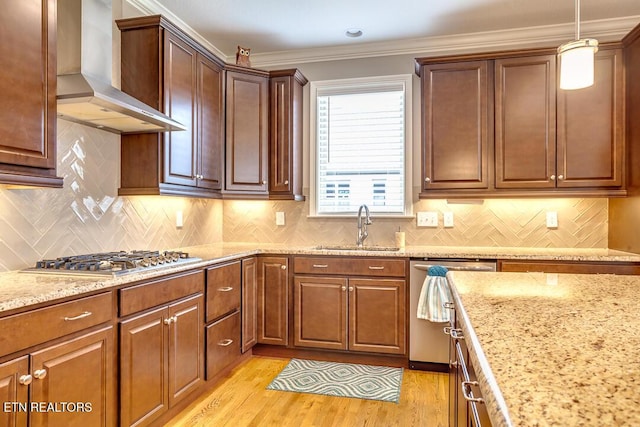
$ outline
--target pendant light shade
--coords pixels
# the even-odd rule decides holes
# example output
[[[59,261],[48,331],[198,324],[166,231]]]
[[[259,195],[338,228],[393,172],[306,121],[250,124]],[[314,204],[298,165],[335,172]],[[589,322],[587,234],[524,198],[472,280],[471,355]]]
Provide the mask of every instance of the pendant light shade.
[[[557,49],[560,62],[560,88],[570,90],[584,88],[593,85],[594,79],[594,56],[598,49],[598,41],[594,39],[580,39],[580,0],[575,0],[576,28],[576,40],[562,45]]]

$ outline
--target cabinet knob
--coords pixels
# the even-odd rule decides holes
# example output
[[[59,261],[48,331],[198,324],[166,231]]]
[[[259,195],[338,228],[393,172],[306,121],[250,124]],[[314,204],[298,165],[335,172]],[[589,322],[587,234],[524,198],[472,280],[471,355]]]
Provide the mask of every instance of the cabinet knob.
[[[27,374],[19,377],[19,384],[24,385],[28,385],[32,383],[33,378],[31,375]]]
[[[172,316],[167,318],[163,321],[165,325],[171,325],[169,324],[173,323],[177,322],[177,316]]]
[[[281,267],[279,267],[283,270],[286,270],[287,268],[287,266],[285,265],[281,265]]]
[[[284,183],[284,185],[288,185],[289,184],[289,180],[285,180]]]
[[[431,181],[430,177],[425,177],[424,181],[428,183],[428,182],[432,182]]]
[[[559,175],[558,178],[558,180],[563,180],[564,178],[564,176],[563,175]]]
[[[349,289],[350,292],[353,292],[354,288],[355,287],[350,286]]]
[[[37,369],[39,370],[35,370],[33,374],[33,377],[37,379],[42,379],[46,377],[47,373],[48,372],[44,369]]]
[[[550,177],[550,181],[554,181],[556,178],[556,176],[555,175],[551,175]]]
[[[267,183],[266,179],[265,181],[264,179],[262,182],[263,185],[266,185]]]
[[[342,286],[341,289],[342,291],[346,291],[346,286]]]

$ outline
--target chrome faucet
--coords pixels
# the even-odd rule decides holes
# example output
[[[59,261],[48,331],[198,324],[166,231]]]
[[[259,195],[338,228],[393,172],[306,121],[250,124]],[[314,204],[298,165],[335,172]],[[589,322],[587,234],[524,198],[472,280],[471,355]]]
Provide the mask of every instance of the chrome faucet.
[[[364,240],[368,237],[367,226],[368,225],[372,224],[369,208],[365,203],[359,207],[357,218],[357,226],[358,230],[356,243],[357,247],[363,247]],[[364,222],[362,214],[364,209],[365,212]]]

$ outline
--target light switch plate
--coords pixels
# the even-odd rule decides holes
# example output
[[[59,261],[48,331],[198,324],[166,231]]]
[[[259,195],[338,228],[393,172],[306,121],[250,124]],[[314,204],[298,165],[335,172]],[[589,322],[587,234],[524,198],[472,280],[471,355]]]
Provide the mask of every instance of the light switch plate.
[[[551,211],[546,213],[546,224],[547,228],[551,229],[555,229],[558,228],[558,219],[557,212],[553,211]]]
[[[438,213],[434,211],[427,211],[425,212],[417,212],[417,227],[438,227]]]
[[[184,224],[183,217],[183,213],[181,210],[177,210],[179,211],[176,211],[176,227],[178,228],[182,228]]]
[[[283,212],[276,212],[276,225],[279,226],[284,226],[285,224],[285,213]]]
[[[450,228],[454,227],[454,217],[453,212],[449,211],[450,212],[444,212],[443,217],[444,228]]]

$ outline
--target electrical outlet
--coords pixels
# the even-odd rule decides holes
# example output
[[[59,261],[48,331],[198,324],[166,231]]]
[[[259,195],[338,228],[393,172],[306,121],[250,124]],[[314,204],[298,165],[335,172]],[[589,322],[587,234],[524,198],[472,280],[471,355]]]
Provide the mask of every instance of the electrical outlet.
[[[184,224],[183,217],[183,213],[181,210],[177,210],[179,211],[176,211],[176,227],[178,228],[182,228]]]
[[[284,226],[285,224],[285,213],[283,212],[276,212],[276,225],[279,226]]]
[[[417,212],[417,227],[438,227],[438,213],[433,211],[428,211],[426,212]]]
[[[443,217],[443,219],[444,227],[449,228],[455,227],[454,226],[454,217],[453,212],[448,211],[450,212],[444,212]]]
[[[547,228],[552,229],[558,228],[558,221],[557,212],[553,211],[546,213],[546,224]]]

